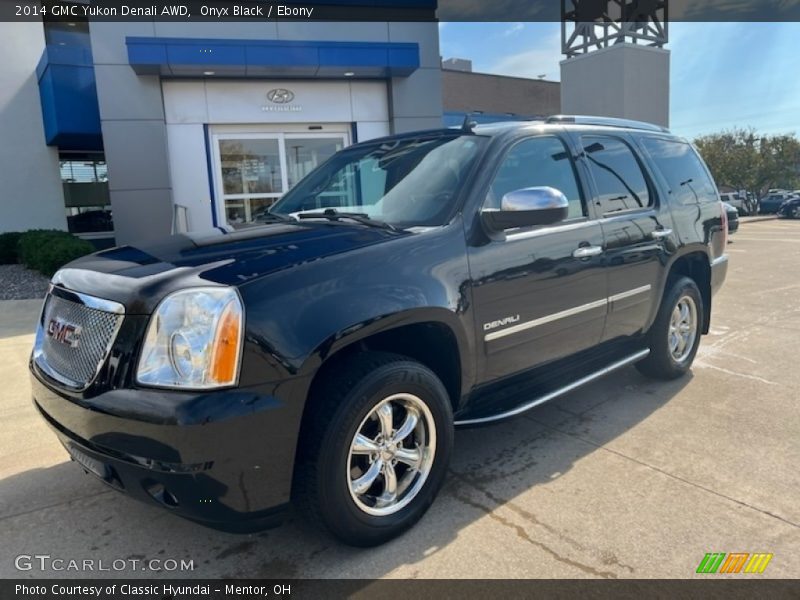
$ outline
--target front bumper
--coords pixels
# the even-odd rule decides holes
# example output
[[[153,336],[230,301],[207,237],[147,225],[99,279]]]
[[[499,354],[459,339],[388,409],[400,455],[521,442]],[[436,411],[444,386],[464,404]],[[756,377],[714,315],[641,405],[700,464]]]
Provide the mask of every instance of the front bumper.
[[[155,390],[112,390],[89,399],[73,398],[55,386],[31,363],[34,404],[75,461],[106,484],[144,502],[160,506],[178,515],[214,528],[230,531],[253,531],[277,524],[290,499],[293,464],[303,403],[284,401],[299,382],[293,381],[269,387],[191,393]]]

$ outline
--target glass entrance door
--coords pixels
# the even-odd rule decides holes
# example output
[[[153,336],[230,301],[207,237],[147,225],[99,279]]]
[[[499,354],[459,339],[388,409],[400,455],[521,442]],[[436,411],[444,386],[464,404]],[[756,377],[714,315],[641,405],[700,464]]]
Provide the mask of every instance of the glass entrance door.
[[[219,220],[234,227],[239,227],[258,221],[259,215],[267,211],[270,206],[311,171],[348,143],[347,133],[220,133],[213,135],[211,140],[215,163],[215,183],[219,205]]]

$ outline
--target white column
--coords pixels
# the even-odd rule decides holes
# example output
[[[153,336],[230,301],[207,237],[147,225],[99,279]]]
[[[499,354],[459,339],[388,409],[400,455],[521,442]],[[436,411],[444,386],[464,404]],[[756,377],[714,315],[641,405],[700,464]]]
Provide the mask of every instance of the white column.
[[[625,43],[612,46],[561,61],[561,113],[570,114],[613,117],[639,120],[669,127],[670,55],[669,50]]]

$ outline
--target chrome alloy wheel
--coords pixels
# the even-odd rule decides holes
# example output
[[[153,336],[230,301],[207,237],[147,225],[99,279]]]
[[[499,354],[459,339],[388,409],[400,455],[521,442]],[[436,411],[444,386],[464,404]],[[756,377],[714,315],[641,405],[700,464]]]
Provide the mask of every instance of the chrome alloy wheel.
[[[352,499],[360,510],[372,516],[386,516],[396,513],[408,505],[417,495],[425,484],[432,467],[436,446],[436,429],[432,414],[426,404],[417,396],[405,393],[390,395],[376,405],[363,420],[359,426],[350,447],[347,466],[347,481]]]
[[[687,295],[683,295],[678,301],[672,313],[669,324],[668,342],[670,354],[675,361],[679,363],[684,361],[691,354],[697,334],[697,308],[694,299]]]

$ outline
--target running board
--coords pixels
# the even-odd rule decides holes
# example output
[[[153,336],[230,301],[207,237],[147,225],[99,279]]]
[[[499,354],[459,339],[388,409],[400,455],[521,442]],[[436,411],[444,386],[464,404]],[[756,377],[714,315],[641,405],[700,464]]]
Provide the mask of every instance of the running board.
[[[621,368],[641,360],[649,355],[650,349],[644,349],[583,377],[565,386],[552,391],[529,402],[508,411],[486,417],[457,421],[453,424],[457,427],[486,424],[516,416],[533,408],[565,394]]]

